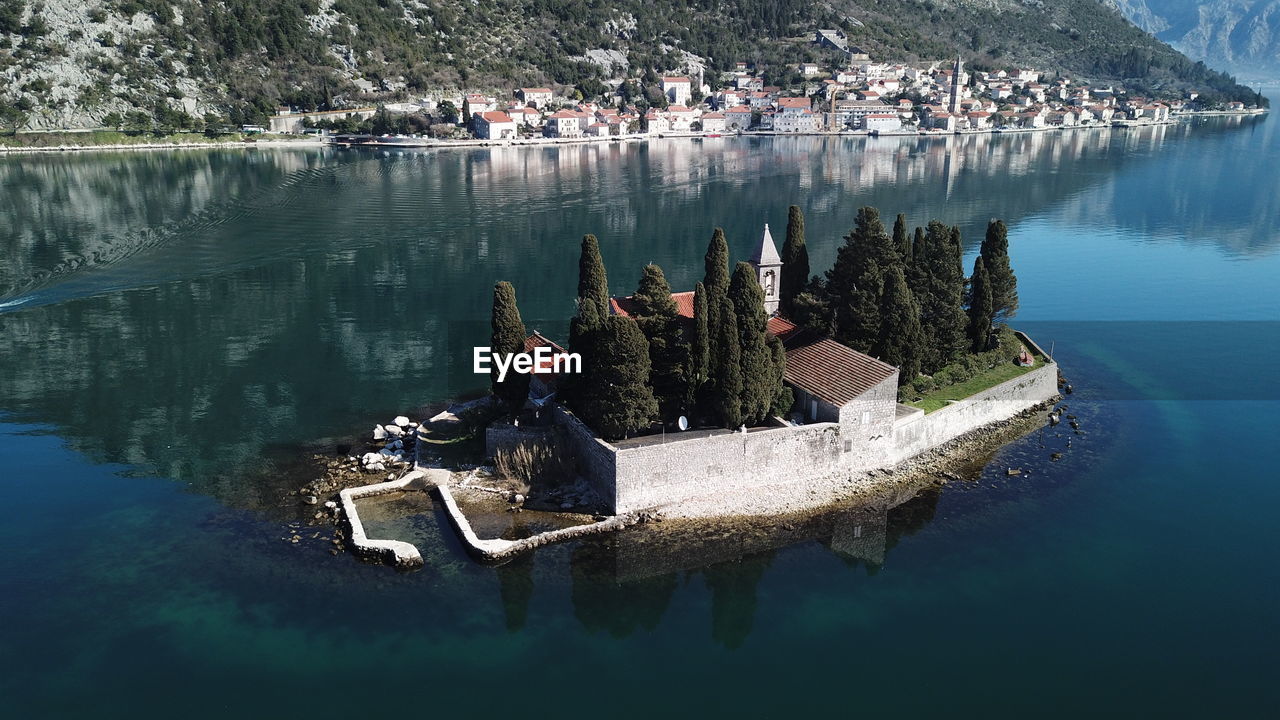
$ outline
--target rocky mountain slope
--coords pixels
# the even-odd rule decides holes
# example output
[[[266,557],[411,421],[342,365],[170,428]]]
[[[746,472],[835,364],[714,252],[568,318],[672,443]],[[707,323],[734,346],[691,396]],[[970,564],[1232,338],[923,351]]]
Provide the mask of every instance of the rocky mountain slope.
[[[1174,93],[1193,88],[1225,98],[1253,99],[1225,75],[1210,72],[1138,29],[1102,0],[597,0],[218,0],[0,0],[0,130],[116,126],[140,128],[197,128],[206,124],[259,122],[280,103],[309,108],[393,100],[462,89],[490,90],[506,97],[513,86],[549,84],[590,97],[611,90],[626,77],[652,84],[655,71],[705,72],[708,80],[738,61],[753,62],[771,82],[787,82],[796,62],[816,61],[834,66],[846,59],[809,41],[815,28],[838,27],[875,58],[900,61],[943,60],[960,52],[976,68],[1024,64],[1086,80],[1119,81],[1134,91]]]
[[[1196,59],[1202,60],[1211,66],[1230,70],[1250,80],[1274,80],[1280,77],[1280,0],[1108,0],[1138,26]]]

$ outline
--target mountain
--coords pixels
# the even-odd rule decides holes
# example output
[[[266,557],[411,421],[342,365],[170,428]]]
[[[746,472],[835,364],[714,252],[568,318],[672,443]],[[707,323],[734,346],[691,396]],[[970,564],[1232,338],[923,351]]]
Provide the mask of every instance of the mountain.
[[[1213,67],[1227,69],[1251,80],[1280,80],[1280,0],[1107,0],[1138,26],[1196,59],[1201,60]]]
[[[69,128],[114,125],[169,128],[260,121],[280,103],[308,109],[386,101],[461,90],[489,91],[508,98],[512,87],[549,84],[595,97],[629,76],[651,85],[657,72],[703,73],[708,81],[737,61],[753,62],[771,83],[786,84],[797,62],[844,63],[845,56],[811,43],[815,28],[838,28],[875,59],[910,62],[945,60],[960,53],[977,69],[1021,64],[1083,80],[1117,82],[1136,92],[1174,94],[1193,88],[1213,98],[1253,100],[1252,94],[1225,75],[1207,70],[1141,30],[1100,0],[221,0],[0,0],[0,128]]]

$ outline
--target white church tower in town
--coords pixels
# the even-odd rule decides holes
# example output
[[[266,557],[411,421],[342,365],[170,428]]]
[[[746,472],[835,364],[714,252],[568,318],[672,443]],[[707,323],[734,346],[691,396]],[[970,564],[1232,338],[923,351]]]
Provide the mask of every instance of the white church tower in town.
[[[777,251],[767,223],[766,222],[761,240],[750,260],[751,264],[755,267],[764,297],[764,306],[767,314],[772,315],[778,310],[780,295],[781,270],[783,263]]]

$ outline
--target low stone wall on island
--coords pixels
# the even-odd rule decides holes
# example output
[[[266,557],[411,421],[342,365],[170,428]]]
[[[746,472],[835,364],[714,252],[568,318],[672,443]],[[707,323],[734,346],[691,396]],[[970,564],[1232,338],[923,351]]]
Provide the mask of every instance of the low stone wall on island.
[[[634,513],[715,495],[724,499],[725,508],[733,508],[735,498],[752,498],[761,486],[886,469],[982,427],[1008,419],[1057,396],[1058,365],[1023,334],[1017,334],[1046,363],[1012,379],[930,413],[898,404],[893,421],[859,425],[856,415],[848,421],[791,425],[775,418],[773,426],[746,431],[700,430],[608,443],[597,436],[571,412],[559,406],[549,408],[552,422],[563,430],[577,462],[578,470],[614,514]],[[498,447],[509,447],[546,431],[542,428],[513,428],[509,425],[492,428],[485,439],[491,457]]]

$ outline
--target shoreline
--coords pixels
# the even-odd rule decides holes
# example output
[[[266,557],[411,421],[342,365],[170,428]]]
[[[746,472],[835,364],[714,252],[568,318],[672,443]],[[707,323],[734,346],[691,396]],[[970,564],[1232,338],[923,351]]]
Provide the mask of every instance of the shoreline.
[[[31,147],[0,145],[0,157],[12,154],[71,153],[101,151],[222,149],[284,148],[288,147],[309,148],[321,147],[387,149],[426,149],[528,147],[645,142],[672,139],[711,140],[755,138],[821,137],[838,138],[947,138],[958,136],[990,134],[994,135],[1086,130],[1127,129],[1174,125],[1185,119],[1201,117],[1251,117],[1269,114],[1269,109],[1236,111],[1193,111],[1173,113],[1168,121],[1154,122],[1138,120],[1067,126],[1050,126],[1034,128],[994,128],[955,131],[929,130],[877,132],[861,130],[830,132],[781,132],[770,130],[745,131],[636,133],[618,136],[567,138],[524,138],[505,140],[472,139],[464,140],[439,140],[408,138],[394,138],[389,142],[343,142],[312,136],[303,136],[295,140],[282,139],[196,142],[153,142]],[[59,132],[73,133],[77,131],[66,130]]]
[[[319,139],[306,139],[293,140],[271,140],[251,141],[165,142],[123,143],[84,145],[62,145],[42,147],[21,147],[0,144],[0,157],[11,155],[53,153],[75,153],[99,151],[121,151],[142,150],[155,151],[209,149],[252,149],[258,147],[280,148],[285,147],[323,147],[327,144]]]

